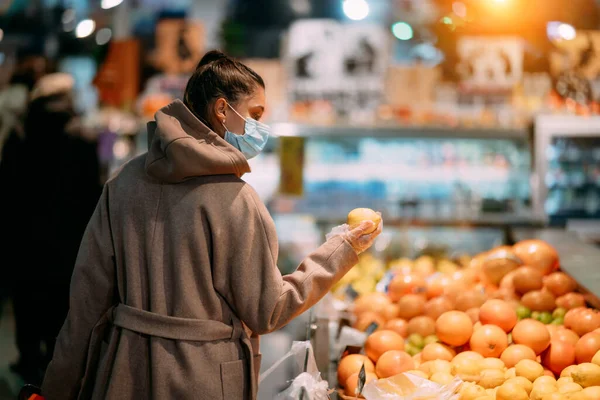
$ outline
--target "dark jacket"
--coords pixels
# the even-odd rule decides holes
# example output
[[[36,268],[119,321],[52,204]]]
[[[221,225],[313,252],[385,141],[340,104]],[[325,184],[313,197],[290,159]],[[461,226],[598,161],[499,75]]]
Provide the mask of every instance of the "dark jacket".
[[[99,165],[95,144],[84,139],[69,94],[57,94],[52,96],[38,98],[30,103],[24,125],[25,139],[14,146],[8,158],[9,180],[11,187],[6,189],[11,205],[9,212],[14,213],[11,230],[21,244],[19,251],[19,265],[15,266],[18,279],[54,279],[69,282],[81,238],[100,194]]]

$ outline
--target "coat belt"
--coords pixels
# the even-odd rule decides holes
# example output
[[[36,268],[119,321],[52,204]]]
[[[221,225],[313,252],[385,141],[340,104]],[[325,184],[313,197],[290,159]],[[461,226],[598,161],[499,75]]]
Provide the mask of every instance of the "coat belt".
[[[205,320],[166,316],[131,307],[124,304],[120,304],[113,310],[113,325],[135,332],[151,336],[177,340],[209,342],[210,341],[228,340],[232,341],[239,340],[242,336],[243,332],[243,328],[239,319],[235,318],[231,321],[233,326],[214,320]]]
[[[206,342],[225,340],[230,341],[240,341],[243,347],[250,376],[250,399],[256,399],[257,385],[253,363],[253,351],[251,343],[240,320],[232,314],[232,325],[213,320],[204,320],[167,316],[158,314],[120,304],[113,309],[112,318],[113,325],[130,331],[151,336],[175,340]]]

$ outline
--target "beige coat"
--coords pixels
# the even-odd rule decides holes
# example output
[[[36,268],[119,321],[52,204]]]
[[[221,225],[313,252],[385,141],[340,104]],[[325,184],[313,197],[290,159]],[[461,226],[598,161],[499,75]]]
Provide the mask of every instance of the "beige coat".
[[[257,390],[256,379],[260,363],[257,335],[277,330],[316,303],[358,260],[353,248],[340,237],[331,239],[307,258],[292,275],[282,276],[277,268],[278,244],[274,223],[254,190],[239,178],[250,169],[243,155],[204,125],[181,102],[176,101],[157,113],[155,122],[149,124],[149,133],[154,136],[149,152],[127,164],[118,175],[107,184],[83,239],[71,284],[70,312],[58,338],[54,357],[48,369],[42,389],[48,400],[84,399],[255,399]]]

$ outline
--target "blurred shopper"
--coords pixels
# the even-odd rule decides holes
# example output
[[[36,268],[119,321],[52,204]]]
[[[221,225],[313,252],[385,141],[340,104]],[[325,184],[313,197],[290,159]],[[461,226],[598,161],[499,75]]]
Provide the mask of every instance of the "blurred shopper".
[[[0,91],[0,238],[0,252],[3,258],[3,267],[0,271],[0,321],[4,301],[10,297],[14,283],[14,272],[20,264],[18,248],[19,239],[15,235],[15,226],[19,225],[19,219],[15,212],[18,201],[15,205],[15,183],[18,155],[18,150],[24,139],[24,121],[30,92],[39,78],[44,75],[48,68],[47,60],[43,56],[28,53],[20,54],[8,85]]]
[[[98,159],[95,144],[84,139],[82,129],[74,109],[72,91],[74,82],[72,77],[66,74],[50,74],[40,79],[33,89],[24,125],[25,138],[13,154],[15,158],[12,180],[13,212],[17,219],[12,235],[18,240],[14,292],[13,297],[16,328],[16,339],[20,357],[13,369],[30,383],[40,383],[42,372],[51,357],[59,330],[68,312],[69,283],[81,238],[100,194]]]
[[[364,235],[375,228],[372,221],[332,238],[305,259],[294,273],[283,277],[277,267],[278,243],[274,223],[255,191],[240,178],[250,170],[248,160],[262,151],[269,135],[269,127],[259,122],[265,107],[264,81],[253,70],[219,52],[209,52],[201,61],[187,85],[184,102],[176,101],[160,110],[148,129],[152,140],[149,152],[126,164],[119,174],[107,184],[83,239],[72,280],[69,315],[60,333],[53,359],[48,368],[42,389],[48,400],[85,399],[255,399],[260,358],[257,335],[277,330],[317,302],[358,260],[357,254],[368,249],[381,230]]]
[[[17,222],[13,204],[11,204],[11,190],[14,185],[12,180],[14,176],[15,160],[17,149],[24,138],[23,119],[27,108],[29,92],[28,86],[22,83],[19,76],[14,76],[7,87],[0,91],[0,238],[0,252],[3,266],[0,270],[0,324],[2,320],[2,315],[5,301],[9,298],[14,281],[12,273],[18,264],[18,254],[14,251],[16,239],[13,234],[13,227]]]

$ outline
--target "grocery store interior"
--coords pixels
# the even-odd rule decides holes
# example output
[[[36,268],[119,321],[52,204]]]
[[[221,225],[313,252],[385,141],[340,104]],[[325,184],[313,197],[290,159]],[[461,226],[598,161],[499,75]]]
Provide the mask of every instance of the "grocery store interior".
[[[521,344],[535,351],[533,359],[554,382],[528,389],[527,395],[554,387],[558,394],[567,383],[579,386],[579,399],[600,399],[600,370],[595,383],[561,380],[564,368],[589,363],[600,348],[600,260],[600,0],[126,0],[0,0],[0,283],[0,400],[15,399],[25,383],[41,384],[43,366],[33,370],[26,360],[47,358],[46,331],[66,317],[64,304],[54,295],[68,293],[73,258],[104,183],[129,161],[148,151],[147,124],[162,107],[182,97],[188,80],[205,52],[217,48],[255,70],[266,82],[267,109],[261,121],[271,126],[272,134],[263,152],[249,162],[253,171],[242,178],[256,190],[275,221],[280,247],[278,266],[283,274],[291,273],[355,207],[381,211],[384,229],[373,246],[321,302],[284,328],[263,337],[259,399],[325,398],[314,393],[354,399],[345,381],[366,363],[377,367],[367,373],[363,396],[378,400],[370,375],[382,380],[395,374],[378,371],[409,372],[438,356],[450,365],[466,346],[473,352],[479,341],[506,340],[501,350],[474,352],[502,360],[505,373],[517,367],[507,362],[501,351]],[[507,380],[490,384],[481,370],[476,380],[458,372],[457,365],[418,377],[433,385],[481,394],[481,399],[520,399]],[[451,310],[465,314],[474,326],[463,343],[453,343],[439,321]],[[529,342],[538,326],[518,335],[519,324],[532,320],[547,325],[551,340],[541,350]],[[406,353],[415,361],[380,364],[381,349]],[[27,356],[17,347],[17,325],[25,340],[37,340],[36,354]],[[69,106],[45,91],[67,84]],[[515,324],[507,328],[487,314],[503,315],[516,313]],[[381,331],[400,334],[403,344],[393,347],[389,338],[373,338]],[[341,362],[349,351],[365,358],[344,370]],[[568,343],[574,357],[556,361],[561,343]],[[587,306],[579,320],[569,312]],[[447,324],[461,327],[460,314]],[[560,336],[556,327],[574,334]],[[304,387],[296,377],[306,373]],[[451,399],[439,390],[436,398]]]

